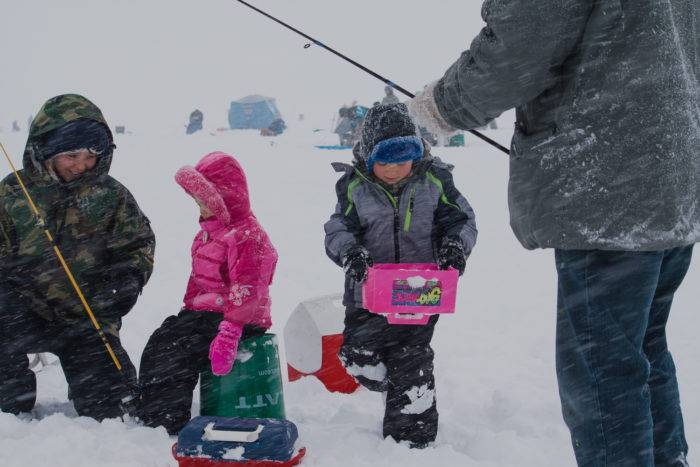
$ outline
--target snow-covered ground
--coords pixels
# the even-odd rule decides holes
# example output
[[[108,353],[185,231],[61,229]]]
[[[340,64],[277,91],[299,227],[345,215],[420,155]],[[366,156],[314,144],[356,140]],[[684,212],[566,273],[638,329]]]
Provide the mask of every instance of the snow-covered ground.
[[[118,135],[112,174],[129,188],[151,220],[157,236],[156,270],[140,301],[124,323],[123,342],[136,363],[149,336],[165,317],[178,310],[189,270],[189,245],[197,227],[197,208],[171,179],[176,169],[218,149],[238,156],[248,174],[254,211],[278,248],[280,259],[272,292],[274,331],[281,335],[286,318],[301,300],[342,290],[342,272],[324,256],[322,225],[333,209],[335,175],[329,162],[350,159],[350,152],[317,150],[312,146],[336,141],[315,128],[327,129],[338,107],[356,98],[365,105],[383,96],[382,85],[317,47],[303,48],[305,41],[230,1],[185,2],[118,0],[79,0],[20,2],[1,0],[3,23],[0,33],[4,66],[0,75],[0,140],[19,163],[27,132],[7,133],[13,119],[25,129],[26,117],[52,95],[76,91],[96,101],[112,125],[125,125],[132,134]],[[364,390],[351,395],[328,394],[318,381],[308,378],[284,386],[287,416],[299,426],[301,443],[309,449],[303,465],[326,466],[574,466],[567,430],[561,420],[554,369],[555,275],[551,251],[525,252],[509,230],[506,197],[508,158],[470,136],[466,148],[436,148],[433,152],[454,165],[455,182],[475,208],[480,236],[459,288],[457,314],[442,319],[435,333],[437,396],[441,427],[435,447],[418,452],[381,439],[382,399]],[[260,0],[258,4],[413,90],[439,76],[480,28],[479,3],[450,0],[438,2],[297,0]],[[170,453],[173,440],[161,429],[150,429],[116,421],[97,422],[75,416],[58,364],[39,371],[39,401],[31,417],[0,414],[0,466],[174,466]],[[700,392],[700,342],[697,338],[700,267],[695,260],[676,300],[668,330],[678,369],[691,461],[700,443]],[[263,139],[254,132],[214,132],[224,124],[229,100],[253,93],[275,95],[291,130],[279,138]],[[187,137],[183,134],[185,118],[195,106],[204,110],[206,131]],[[512,114],[505,115],[488,134],[506,145],[509,140]]]
[[[476,210],[480,236],[459,288],[457,314],[442,318],[435,335],[437,393],[441,427],[435,447],[417,452],[381,439],[382,400],[379,395],[362,390],[352,395],[329,394],[318,381],[308,378],[284,386],[288,417],[299,425],[301,442],[308,447],[307,465],[330,466],[384,465],[389,466],[455,465],[466,466],[574,466],[567,433],[560,415],[554,371],[555,279],[552,255],[549,251],[527,252],[518,245],[509,230],[506,202],[507,159],[473,138],[465,148],[434,148],[434,153],[455,165],[455,180]],[[334,207],[333,188],[337,176],[328,164],[335,160],[350,160],[349,151],[325,151],[312,148],[319,136],[306,127],[296,126],[280,138],[265,139],[252,132],[227,132],[214,136],[204,132],[190,137],[174,133],[153,136],[119,135],[112,173],[129,187],[151,220],[158,240],[155,273],[138,304],[124,322],[123,340],[134,361],[138,361],[147,338],[166,316],[178,310],[188,273],[190,240],[197,227],[197,208],[171,178],[180,165],[191,164],[207,151],[222,150],[238,156],[248,173],[254,210],[280,252],[280,259],[273,289],[273,330],[280,335],[287,317],[301,300],[342,290],[342,272],[324,256],[322,225]],[[39,372],[39,401],[32,418],[0,414],[0,466],[174,465],[169,452],[172,441],[162,429],[153,430],[113,421],[101,423],[75,417],[59,366],[53,365]],[[697,372],[700,344],[696,338],[698,291],[695,287],[700,271],[696,260],[676,299],[669,330],[671,344],[676,356],[691,454],[700,444],[700,406],[694,394],[700,393],[700,376]],[[16,159],[24,143],[22,134],[2,138]],[[498,140],[507,140],[508,131],[489,131]]]

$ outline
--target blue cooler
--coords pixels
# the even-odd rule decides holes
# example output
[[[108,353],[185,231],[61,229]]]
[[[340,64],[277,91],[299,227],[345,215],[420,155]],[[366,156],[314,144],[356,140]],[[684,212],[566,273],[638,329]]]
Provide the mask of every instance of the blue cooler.
[[[208,416],[200,416],[192,419],[179,433],[178,441],[173,447],[173,454],[180,467],[224,467],[238,464],[254,466],[271,467],[292,466],[298,464],[305,453],[303,447],[296,455],[294,445],[298,436],[297,428],[291,421],[279,419],[235,418]]]

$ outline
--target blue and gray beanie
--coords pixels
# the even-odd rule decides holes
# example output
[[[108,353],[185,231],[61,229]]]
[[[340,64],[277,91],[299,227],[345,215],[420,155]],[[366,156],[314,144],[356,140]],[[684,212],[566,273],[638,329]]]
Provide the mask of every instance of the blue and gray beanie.
[[[424,147],[421,139],[416,133],[416,128],[409,116],[407,108],[403,103],[385,105],[376,105],[367,112],[363,123],[361,144],[362,148],[362,153],[366,161],[367,169],[371,174],[373,168],[373,164],[377,162],[389,164],[421,159],[423,155]]]

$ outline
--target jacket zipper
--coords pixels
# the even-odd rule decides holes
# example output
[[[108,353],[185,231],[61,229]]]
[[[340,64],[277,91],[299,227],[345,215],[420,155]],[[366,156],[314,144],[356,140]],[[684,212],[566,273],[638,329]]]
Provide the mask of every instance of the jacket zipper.
[[[394,205],[394,235],[395,257],[395,263],[400,263],[400,252],[399,237],[400,225],[399,210],[397,205]]]
[[[410,229],[410,227],[414,205],[414,198],[416,187],[414,186],[410,194],[404,222],[404,232],[408,232]]]

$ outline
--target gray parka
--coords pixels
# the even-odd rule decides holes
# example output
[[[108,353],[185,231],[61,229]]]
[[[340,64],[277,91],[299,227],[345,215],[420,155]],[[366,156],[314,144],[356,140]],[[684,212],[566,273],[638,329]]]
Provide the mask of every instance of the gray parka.
[[[353,165],[335,163],[334,167],[337,171],[346,172],[336,185],[338,200],[334,214],[324,226],[326,253],[335,263],[342,266],[342,259],[351,247],[360,244],[367,249],[375,263],[434,263],[436,252],[443,238],[450,237],[462,242],[466,256],[470,253],[476,242],[477,234],[474,212],[468,202],[455,187],[450,171],[452,167],[431,156],[426,152],[424,159],[415,165],[413,172],[398,195],[392,194],[364,169],[364,162],[358,161]],[[362,306],[361,287],[357,287],[353,280],[346,279],[344,305]]]
[[[517,119],[511,150],[509,194],[511,225],[517,237],[527,249],[554,247],[564,249],[657,250],[695,243],[700,237],[700,0],[529,0],[486,0],[481,13],[487,24],[460,59],[452,65],[434,88],[435,100],[441,115],[453,126],[466,129],[480,126],[514,106]]]

